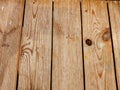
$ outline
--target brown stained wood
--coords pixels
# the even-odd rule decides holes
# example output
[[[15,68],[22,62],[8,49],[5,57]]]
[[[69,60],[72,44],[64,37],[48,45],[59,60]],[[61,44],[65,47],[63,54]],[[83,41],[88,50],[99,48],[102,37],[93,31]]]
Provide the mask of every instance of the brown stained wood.
[[[119,2],[117,1],[112,1],[114,2],[110,1],[109,1],[108,5],[109,5],[110,18],[111,24],[112,33],[113,39],[113,43],[115,56],[116,70],[117,76],[118,86],[118,90],[120,89],[120,0]]]
[[[82,53],[81,29],[80,9],[80,1],[78,0],[54,0],[54,19],[53,36],[53,62],[52,67],[53,65],[52,82],[52,90],[82,90],[84,89],[83,80],[83,72],[82,57]]]
[[[83,26],[83,31],[84,49],[84,54],[85,72],[85,82],[86,90],[116,90],[115,76],[114,72],[114,68],[113,57],[111,41],[110,32],[109,22],[108,18],[107,5],[105,1],[89,0],[83,0],[82,4],[82,8]],[[92,45],[88,45],[86,44],[86,40],[90,40],[92,43]]]
[[[17,71],[18,65],[19,46],[20,42],[21,34],[22,23],[23,13],[24,4],[24,0],[0,0],[0,90],[15,90],[16,88]]]
[[[24,23],[23,31],[22,36],[21,55],[19,65],[19,81],[18,90],[50,90],[50,81],[51,63],[51,48],[52,22],[52,0],[26,0],[25,18]]]

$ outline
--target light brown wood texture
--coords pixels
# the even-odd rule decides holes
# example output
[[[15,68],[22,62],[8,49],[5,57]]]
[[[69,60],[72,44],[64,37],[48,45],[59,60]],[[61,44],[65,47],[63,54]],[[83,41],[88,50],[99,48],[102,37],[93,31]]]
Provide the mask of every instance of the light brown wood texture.
[[[52,0],[26,0],[26,4],[25,17],[23,30],[22,37],[21,54],[19,65],[19,81],[18,90],[50,90],[50,81],[51,63],[51,46],[52,28]]]
[[[22,23],[23,14],[24,0],[0,0],[0,90],[15,90],[16,88],[17,71],[18,65],[19,49],[21,33]]]
[[[116,70],[117,76],[118,86],[118,90],[120,89],[120,0],[119,2],[115,1],[112,2],[111,0],[108,4],[109,6],[110,17],[111,25],[113,39],[113,43],[115,56]]]
[[[116,90],[116,86],[114,70],[113,56],[112,49],[111,41],[110,30],[108,17],[107,6],[106,1],[90,0],[83,0],[82,5],[82,11],[83,27],[83,31],[84,49],[84,54],[85,72],[85,82],[86,90]]]
[[[0,90],[120,90],[120,29],[120,1],[102,0],[0,0]]]
[[[78,0],[54,0],[54,17],[53,34],[53,62],[52,67],[53,72],[52,75],[52,90],[82,90],[84,89],[83,80],[83,72],[82,57],[82,53],[81,28],[80,10],[80,1]]]

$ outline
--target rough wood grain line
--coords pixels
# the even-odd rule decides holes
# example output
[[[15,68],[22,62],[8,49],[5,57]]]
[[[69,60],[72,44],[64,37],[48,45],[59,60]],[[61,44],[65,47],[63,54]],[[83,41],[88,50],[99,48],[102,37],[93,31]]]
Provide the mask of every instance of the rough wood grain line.
[[[113,39],[113,43],[115,55],[116,71],[117,75],[118,86],[118,90],[120,89],[120,0],[119,2],[117,1],[112,1],[114,2],[111,1],[108,3],[109,7],[110,17],[112,32]]]
[[[21,56],[19,64],[19,81],[18,90],[50,90],[50,81],[51,55],[51,38],[52,28],[51,30],[52,24],[52,0],[26,0],[26,4],[25,17],[23,31],[22,35]]]
[[[21,32],[22,25],[23,11],[24,4],[24,0],[0,0],[0,90],[15,90],[16,88],[17,69],[18,65],[17,67],[18,60],[19,48]]]
[[[82,51],[81,34],[81,28],[80,11],[80,1],[78,0],[54,0],[54,19],[53,36],[53,71],[52,84],[53,82],[52,89],[53,90],[82,90],[84,89],[83,80],[83,73],[82,56]]]
[[[116,86],[114,70],[113,56],[112,51],[111,39],[110,32],[108,16],[107,7],[106,1],[88,0],[83,0],[82,4],[82,8],[83,26],[83,31],[84,49],[84,56],[85,70],[86,90],[116,90]]]

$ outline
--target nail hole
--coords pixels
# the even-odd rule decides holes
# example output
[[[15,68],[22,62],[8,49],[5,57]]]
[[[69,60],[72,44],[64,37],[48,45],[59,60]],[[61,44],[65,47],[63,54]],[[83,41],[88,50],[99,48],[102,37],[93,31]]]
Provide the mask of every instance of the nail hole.
[[[87,39],[86,42],[87,45],[90,46],[92,45],[92,41],[89,39]]]

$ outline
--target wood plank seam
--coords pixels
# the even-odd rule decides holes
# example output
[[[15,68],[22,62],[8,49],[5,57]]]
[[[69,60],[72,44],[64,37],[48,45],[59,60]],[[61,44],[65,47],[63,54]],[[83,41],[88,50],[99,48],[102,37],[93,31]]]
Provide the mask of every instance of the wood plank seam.
[[[52,1],[52,31],[51,35],[52,33],[51,46],[51,75],[50,86],[50,90],[52,90],[52,81],[53,73],[52,75],[53,71],[52,73],[53,65],[53,30],[54,18],[54,1]]]
[[[115,62],[116,75],[116,79],[117,89],[119,90],[120,88],[120,46],[119,48],[120,44],[119,41],[120,43],[120,36],[119,38],[120,34],[119,36],[120,31],[119,33],[120,25],[120,1],[110,1],[108,0],[108,3],[109,15],[111,27],[112,36],[113,42],[114,56],[115,60],[114,58]]]
[[[111,29],[110,10],[109,10],[108,2],[107,2],[108,20],[109,20],[110,34],[111,35],[111,44],[112,44],[113,62],[114,63],[114,73],[115,73],[116,89],[118,90],[118,81],[117,81],[117,75],[116,75],[116,63],[115,63],[115,53],[114,53],[113,36],[112,36],[112,28]],[[108,0],[107,0],[108,1]]]
[[[23,28],[24,24],[24,20],[26,7],[26,0],[24,0],[24,4],[23,15],[22,24],[21,35],[20,42],[19,46],[20,44],[19,49],[19,54],[18,58],[19,57],[18,62],[18,66],[17,69],[18,67],[17,71],[18,69],[17,73],[16,86],[16,90],[18,90],[19,80],[19,62],[21,54],[21,49],[22,37]]]
[[[83,68],[83,80],[84,86],[84,90],[86,90],[86,89],[85,86],[86,88],[85,81],[85,69],[84,56],[84,47],[83,49],[84,45],[83,34],[83,24],[82,11],[82,1],[80,1],[80,10],[81,16],[80,14],[81,20],[81,34],[82,46],[82,56]]]

